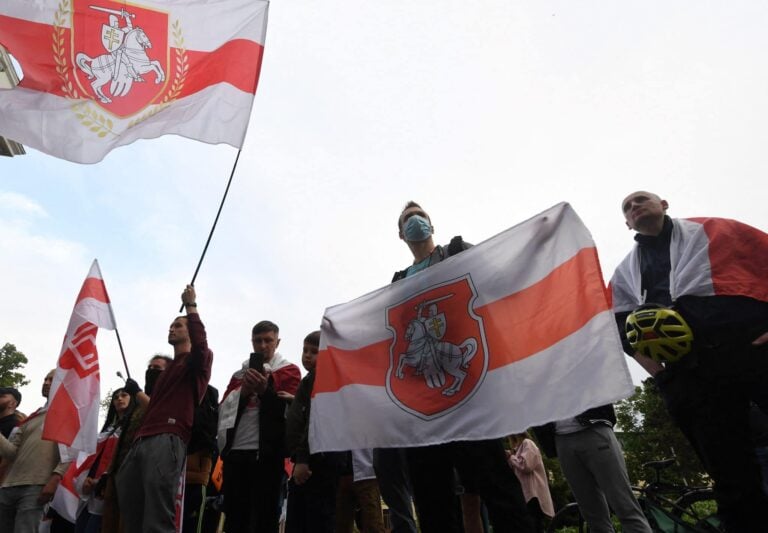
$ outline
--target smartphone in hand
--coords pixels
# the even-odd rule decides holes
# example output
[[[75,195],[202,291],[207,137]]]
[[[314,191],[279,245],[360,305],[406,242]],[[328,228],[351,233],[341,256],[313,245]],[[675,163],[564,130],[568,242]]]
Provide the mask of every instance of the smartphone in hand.
[[[264,372],[264,353],[255,352],[250,354],[249,361],[249,368],[254,369],[263,374]]]

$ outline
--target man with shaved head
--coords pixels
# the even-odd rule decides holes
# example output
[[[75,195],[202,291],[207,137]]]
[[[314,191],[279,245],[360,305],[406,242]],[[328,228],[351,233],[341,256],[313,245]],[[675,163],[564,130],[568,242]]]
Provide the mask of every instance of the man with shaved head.
[[[719,511],[727,531],[746,532],[764,531],[768,522],[768,501],[761,488],[761,475],[752,445],[749,427],[750,402],[754,401],[764,411],[768,410],[768,235],[750,226],[733,220],[714,218],[673,219],[666,215],[670,204],[655,193],[638,191],[626,196],[621,205],[627,227],[635,232],[635,247],[617,268],[611,281],[614,309],[625,349],[652,375],[673,419],[694,447],[705,468],[714,480]],[[640,306],[651,302],[675,309],[690,326],[693,336],[692,350],[677,361],[658,361],[632,350],[624,332],[627,315]]]

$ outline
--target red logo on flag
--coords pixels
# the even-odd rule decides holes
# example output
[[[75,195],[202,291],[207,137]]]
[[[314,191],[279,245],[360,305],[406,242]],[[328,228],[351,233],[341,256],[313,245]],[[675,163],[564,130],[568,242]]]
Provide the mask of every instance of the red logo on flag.
[[[136,114],[159,99],[165,89],[169,63],[168,28],[168,14],[140,6],[107,0],[74,0],[72,27],[72,64],[76,67],[74,77],[81,91],[88,95],[105,110],[121,118]]]
[[[59,366],[63,369],[74,369],[80,378],[84,378],[89,375],[99,371],[97,348],[95,343],[98,327],[90,322],[86,322],[77,328],[69,345],[60,357]]]
[[[394,336],[390,349],[390,365],[387,375],[387,391],[391,399],[403,409],[423,419],[435,418],[454,410],[464,403],[476,392],[484,377],[488,366],[488,351],[481,317],[474,313],[473,306],[476,294],[470,275],[434,286],[410,297],[386,310],[387,326]]]

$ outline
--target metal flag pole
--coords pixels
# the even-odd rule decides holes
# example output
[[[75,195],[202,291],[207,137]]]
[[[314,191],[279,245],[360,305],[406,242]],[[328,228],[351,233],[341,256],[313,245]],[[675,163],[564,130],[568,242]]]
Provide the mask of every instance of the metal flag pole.
[[[124,364],[128,378],[130,379],[131,377],[130,372],[128,368],[127,362],[118,329],[119,328],[115,327],[115,331],[119,347]],[[111,305],[110,308],[111,310]]]
[[[241,149],[239,149],[233,165],[232,170],[219,207],[211,229],[205,244],[203,251],[193,275],[190,285],[194,285],[197,276],[211,240],[221,213],[224,204],[227,197],[238,162],[241,153]],[[179,313],[183,312],[184,306],[183,303],[179,310]]]
[[[111,301],[107,301],[107,306],[113,325],[114,323],[116,336],[119,347],[126,372],[130,379],[130,372],[128,368],[127,362],[116,321],[116,320],[112,306]],[[99,276],[101,280],[102,284],[105,284],[97,258],[94,261],[98,270]],[[104,290],[106,295],[106,286],[104,285]]]

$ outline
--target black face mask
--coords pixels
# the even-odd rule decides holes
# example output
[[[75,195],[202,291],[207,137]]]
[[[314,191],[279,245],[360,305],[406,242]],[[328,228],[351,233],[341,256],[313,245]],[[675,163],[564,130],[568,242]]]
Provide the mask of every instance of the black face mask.
[[[145,373],[145,386],[144,391],[146,394],[151,396],[154,387],[162,371],[158,369],[148,368]]]

